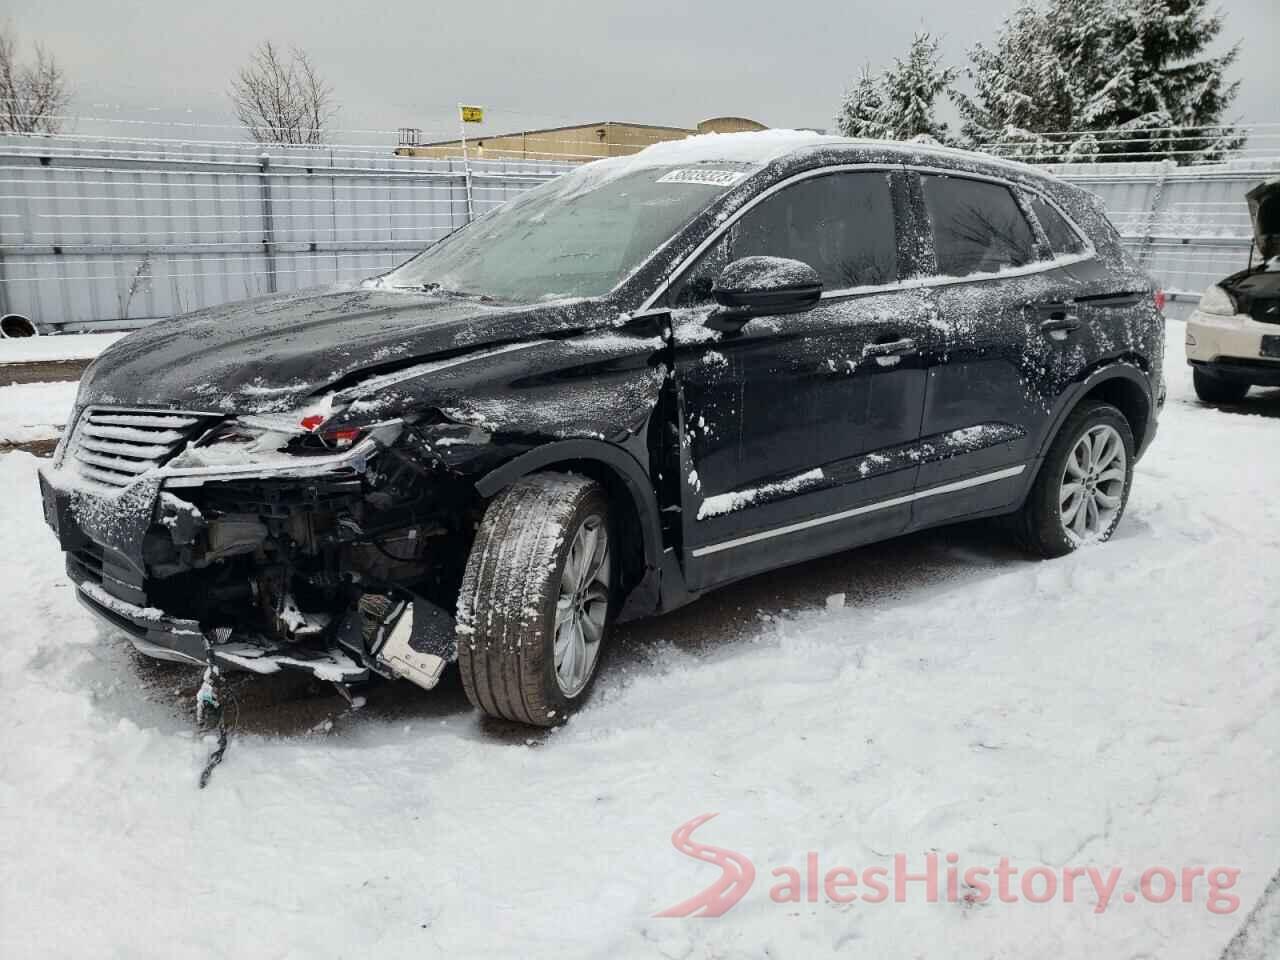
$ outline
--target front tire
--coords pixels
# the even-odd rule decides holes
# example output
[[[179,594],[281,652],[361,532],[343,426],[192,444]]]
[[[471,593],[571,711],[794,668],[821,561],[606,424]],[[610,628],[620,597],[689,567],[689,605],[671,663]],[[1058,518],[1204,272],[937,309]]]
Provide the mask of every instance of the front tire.
[[[1013,517],[1016,537],[1028,551],[1047,558],[1061,557],[1085,544],[1108,540],[1122,517],[1130,491],[1135,460],[1135,446],[1130,425],[1120,410],[1108,403],[1086,404],[1073,411],[1055,437],[1023,509]]]
[[[1193,385],[1198,398],[1204,403],[1219,404],[1238,403],[1244,399],[1250,388],[1250,384],[1215,377],[1204,373],[1198,369],[1193,369]]]
[[[610,544],[609,504],[603,489],[589,478],[559,473],[541,473],[522,478],[497,496],[487,508],[468,559],[458,601],[458,661],[466,696],[475,707],[493,717],[544,727],[560,723],[587,699],[606,646],[613,613],[614,552]]]

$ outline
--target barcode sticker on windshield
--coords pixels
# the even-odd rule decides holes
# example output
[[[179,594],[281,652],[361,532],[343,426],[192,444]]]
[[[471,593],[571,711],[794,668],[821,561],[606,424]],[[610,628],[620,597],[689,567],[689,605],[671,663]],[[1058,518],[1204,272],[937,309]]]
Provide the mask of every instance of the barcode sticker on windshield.
[[[728,170],[702,169],[677,169],[669,172],[657,180],[661,183],[691,183],[718,186],[730,186],[737,183],[748,175],[744,172]]]

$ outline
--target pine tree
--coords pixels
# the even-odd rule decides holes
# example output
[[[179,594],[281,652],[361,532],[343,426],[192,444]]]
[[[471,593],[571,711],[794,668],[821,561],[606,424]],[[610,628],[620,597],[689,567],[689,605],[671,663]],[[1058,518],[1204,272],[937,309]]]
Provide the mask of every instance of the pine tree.
[[[885,139],[889,135],[880,118],[884,105],[881,78],[872,74],[869,65],[864,65],[856,85],[847,92],[836,120],[836,127],[843,136],[873,139]]]
[[[1222,30],[1222,18],[1207,11],[1207,0],[1045,0],[1044,6],[1025,2],[1006,20],[991,49],[979,43],[970,53],[974,95],[955,97],[963,119],[962,132],[972,146],[993,148],[1004,154],[1043,160],[1128,159],[1167,156],[1181,160],[1214,159],[1244,143],[1236,130],[1217,126],[1239,87],[1224,76],[1238,54],[1235,48],[1218,57],[1204,57],[1204,49]]]
[[[872,74],[869,67],[864,67],[856,84],[846,95],[836,120],[837,127],[843,135],[866,138],[906,140],[925,137],[944,142],[948,139],[947,124],[936,119],[935,108],[938,97],[947,92],[958,71],[941,65],[939,42],[927,33],[915,35],[905,59],[895,59],[894,65],[879,75]]]
[[[1237,130],[1219,126],[1240,85],[1226,80],[1226,73],[1238,56],[1239,44],[1217,57],[1202,57],[1206,47],[1222,33],[1223,18],[1209,9],[1207,0],[1125,0],[1119,7],[1112,43],[1121,54],[1118,76],[1127,96],[1117,97],[1110,112],[1100,111],[1098,118],[1103,126],[1132,131],[1136,141],[1117,143],[1110,152],[1154,152],[1180,160],[1216,159],[1244,143]]]
[[[885,73],[883,81],[885,104],[882,112],[892,139],[904,140],[925,136],[944,143],[948,138],[947,125],[935,118],[935,106],[938,97],[949,89],[958,72],[955,68],[942,68],[938,41],[926,33],[915,35],[905,60],[900,59]]]

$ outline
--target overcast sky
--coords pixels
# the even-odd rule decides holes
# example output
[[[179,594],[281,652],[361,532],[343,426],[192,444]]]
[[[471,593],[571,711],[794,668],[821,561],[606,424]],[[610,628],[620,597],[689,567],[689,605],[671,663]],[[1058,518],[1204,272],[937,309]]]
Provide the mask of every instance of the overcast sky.
[[[40,41],[63,63],[77,93],[76,113],[134,119],[199,119],[201,139],[236,135],[211,124],[231,122],[225,92],[229,78],[262,38],[304,47],[337,92],[341,128],[421,127],[427,133],[452,136],[456,127],[452,105],[460,101],[488,106],[491,120],[477,132],[608,119],[688,125],[713,115],[747,115],[772,126],[829,127],[844,88],[864,62],[879,68],[904,51],[914,30],[926,29],[940,36],[949,62],[962,65],[973,42],[990,39],[1015,0],[795,0],[783,3],[752,0],[649,0],[624,4],[603,0],[440,2],[398,0],[358,3],[246,0],[5,0],[2,9],[23,42]],[[1236,75],[1244,82],[1231,119],[1280,122],[1279,0],[1237,0],[1227,7],[1226,38],[1244,40]],[[151,128],[116,124],[109,132],[144,136]],[[106,127],[81,121],[79,132],[106,133]]]

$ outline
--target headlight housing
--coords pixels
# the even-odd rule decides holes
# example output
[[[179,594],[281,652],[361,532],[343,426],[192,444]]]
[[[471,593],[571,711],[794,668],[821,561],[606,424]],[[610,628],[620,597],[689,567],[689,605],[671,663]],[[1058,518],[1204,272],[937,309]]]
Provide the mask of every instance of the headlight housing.
[[[1233,298],[1219,284],[1212,284],[1202,294],[1198,308],[1201,313],[1216,316],[1234,316],[1238,311]]]

